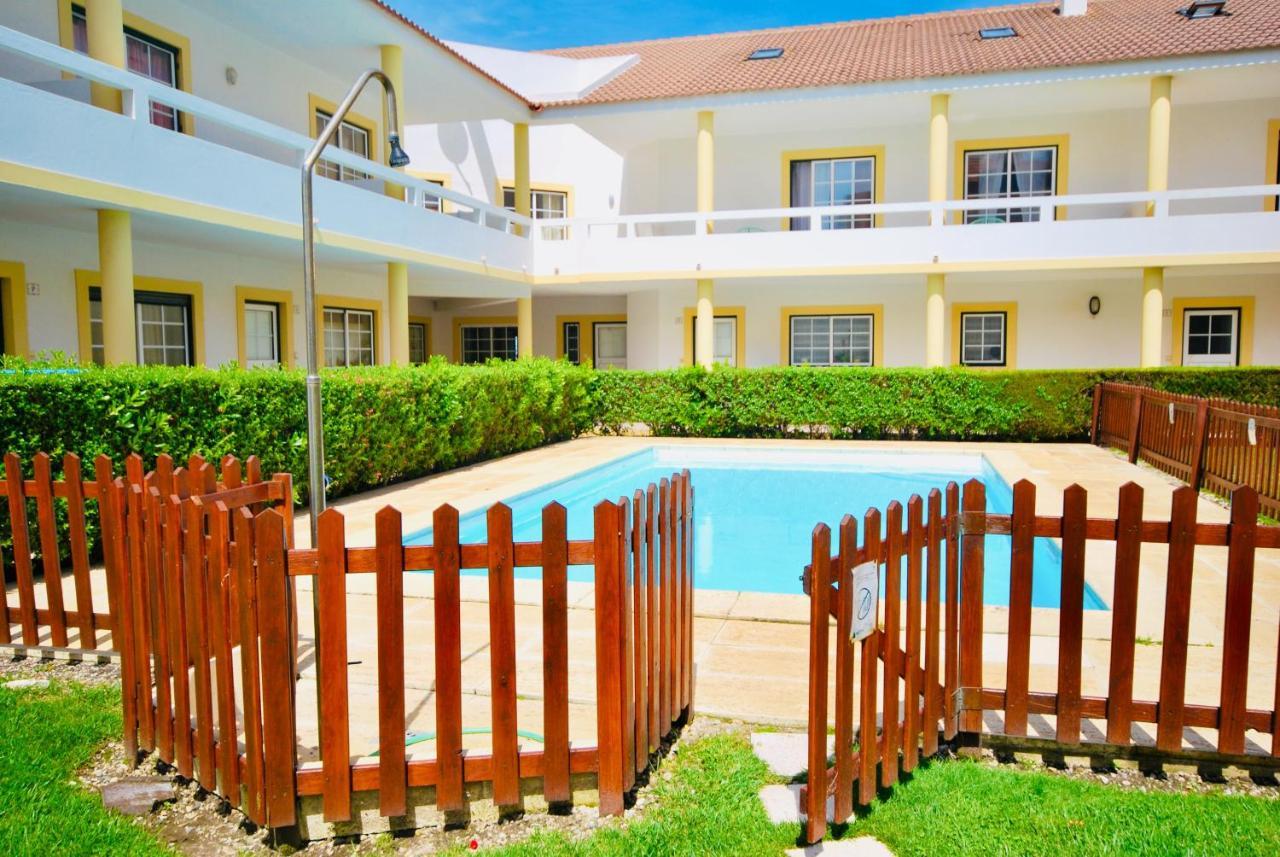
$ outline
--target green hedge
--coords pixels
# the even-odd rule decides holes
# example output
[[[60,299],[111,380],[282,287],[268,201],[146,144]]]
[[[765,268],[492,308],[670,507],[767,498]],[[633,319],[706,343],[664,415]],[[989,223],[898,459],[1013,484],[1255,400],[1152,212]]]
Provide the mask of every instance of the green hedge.
[[[1103,380],[1137,383],[1176,392],[1271,404],[1280,403],[1280,369],[1039,370],[997,371],[954,369],[860,369],[780,367],[753,369],[686,369],[656,372],[602,371],[595,376],[599,428],[608,432],[621,432],[641,423],[656,435],[718,437],[793,437],[963,439],[1038,441],[1078,440],[1088,437],[1093,385]]]
[[[86,462],[103,452],[119,461],[130,452],[142,454],[149,468],[161,452],[181,461],[196,452],[212,460],[227,455],[259,455],[265,472],[291,471],[301,499],[307,492],[304,375],[298,371],[259,371],[122,367],[110,369],[27,371],[10,363],[11,371],[0,374],[0,450],[18,452],[27,469],[32,456],[42,449],[59,460],[65,451],[77,452]],[[545,359],[462,368],[437,359],[423,366],[324,371],[323,382],[326,473],[330,478],[329,496],[335,497],[572,437],[594,426],[592,370]]]

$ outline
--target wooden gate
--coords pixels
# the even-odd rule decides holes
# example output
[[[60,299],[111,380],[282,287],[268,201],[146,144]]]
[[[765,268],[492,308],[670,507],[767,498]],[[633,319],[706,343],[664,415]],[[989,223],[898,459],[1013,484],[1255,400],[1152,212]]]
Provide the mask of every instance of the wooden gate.
[[[1121,488],[1115,518],[1089,518],[1086,491],[1076,484],[1063,491],[1061,516],[1037,515],[1035,485],[1025,480],[1014,484],[1011,514],[988,512],[984,484],[973,479],[963,487],[947,485],[945,508],[938,491],[908,500],[905,524],[900,503],[890,503],[882,517],[874,508],[865,514],[861,534],[853,517],[842,520],[834,554],[828,527],[816,526],[805,581],[811,600],[809,728],[809,785],[803,795],[808,842],[825,835],[826,801],[833,799],[835,823],[847,822],[855,804],[874,800],[877,784],[887,787],[937,749],[939,738],[964,746],[1138,760],[1150,764],[1172,761],[1280,770],[1280,672],[1266,706],[1247,706],[1251,662],[1264,655],[1280,663],[1274,615],[1256,615],[1254,569],[1258,550],[1280,548],[1280,527],[1258,525],[1259,497],[1252,487],[1235,488],[1230,523],[1197,522],[1198,493],[1188,486],[1173,491],[1170,520],[1143,520],[1143,488],[1130,482]],[[1210,647],[1213,674],[1200,679],[1219,686],[1216,701],[1188,702],[1189,658],[1196,548],[1224,548],[1225,584],[1220,595],[1197,599],[1195,610],[1223,617],[1221,639]],[[864,562],[879,563],[883,582],[882,613],[877,630],[859,643],[852,640],[852,569]],[[1035,539],[1052,539],[1060,555],[1056,608],[1033,607],[1033,580],[1053,569],[1036,568]],[[1056,668],[1037,675],[1054,689],[1031,688],[1032,620],[1056,622]],[[1085,614],[1109,639],[1105,683],[1094,681],[1100,692],[1084,693]],[[1110,613],[1092,611],[1085,602],[1088,543],[1106,542],[1111,588],[1098,592]],[[835,618],[835,764],[829,768],[826,748],[831,617]],[[987,574],[1008,575],[1008,608],[991,613],[983,599]],[[1008,569],[987,567],[987,538],[1010,539]],[[1141,699],[1134,690],[1138,665],[1145,674],[1159,673],[1155,699]],[[989,616],[1008,616],[1003,653],[996,634],[983,635]],[[1163,545],[1158,562],[1142,566],[1143,545]],[[1163,583],[1164,594],[1140,591],[1140,580]],[[1158,640],[1138,635],[1139,626],[1160,628]],[[1186,735],[1188,729],[1213,730],[1217,735]],[[1033,715],[1040,729],[1028,728]]]

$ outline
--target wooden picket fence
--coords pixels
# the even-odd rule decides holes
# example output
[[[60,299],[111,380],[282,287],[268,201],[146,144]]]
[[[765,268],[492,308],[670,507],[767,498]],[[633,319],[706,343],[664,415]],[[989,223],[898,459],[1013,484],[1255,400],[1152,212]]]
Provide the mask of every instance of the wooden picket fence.
[[[926,519],[919,496],[908,501],[906,528],[896,501],[885,509],[887,534],[881,538],[879,511],[867,512],[859,543],[856,522],[849,516],[840,523],[838,552],[832,555],[828,527],[820,525],[814,530],[812,563],[805,573],[811,600],[809,740],[810,784],[804,796],[809,842],[825,835],[825,802],[833,796],[835,823],[848,820],[855,800],[868,804],[875,796],[878,761],[881,786],[889,786],[938,747],[939,735],[958,744],[1101,757],[1280,769],[1280,673],[1270,709],[1246,707],[1254,600],[1254,567],[1256,550],[1280,548],[1280,527],[1258,525],[1259,495],[1248,485],[1233,491],[1230,524],[1197,522],[1197,491],[1189,486],[1174,491],[1170,521],[1143,521],[1143,488],[1133,483],[1121,487],[1116,518],[1089,518],[1086,491],[1076,484],[1064,490],[1061,516],[1036,515],[1036,486],[1025,480],[1014,485],[1012,514],[988,513],[984,485],[974,479],[965,485],[962,503],[956,484],[947,485],[945,513],[937,491],[930,494]],[[1187,703],[1188,650],[1195,551],[1198,546],[1227,547],[1224,599],[1198,607],[1225,616],[1221,656],[1221,691],[1218,705]],[[1029,691],[1035,538],[1054,538],[1062,544],[1056,692]],[[1114,584],[1110,602],[1110,656],[1106,696],[1082,694],[1085,563],[1088,542],[1114,542]],[[1161,607],[1144,595],[1143,608],[1163,611],[1158,699],[1134,699],[1141,552],[1144,544],[1167,544],[1166,595]],[[983,665],[985,544],[987,535],[1011,536],[1007,648],[1003,686],[985,686]],[[884,589],[882,625],[859,644],[851,640],[852,568],[868,560],[882,564]],[[835,765],[826,767],[829,617],[835,616]],[[1184,744],[1184,727],[1218,730],[1212,750]],[[1029,714],[1054,717],[1052,737],[1027,736]],[[1088,738],[1082,726],[1082,720],[1106,720],[1105,739]],[[1134,724],[1155,724],[1155,740],[1134,741]],[[1245,730],[1271,734],[1269,751],[1245,740]],[[907,584],[904,602],[899,571],[905,556]],[[985,713],[998,711],[1004,718],[995,724]],[[886,679],[876,688],[881,664]]]
[[[596,774],[602,815],[621,813],[624,798],[674,725],[692,713],[694,679],[692,663],[692,487],[686,470],[619,501],[595,506],[593,540],[568,540],[565,508],[553,502],[543,510],[541,541],[513,542],[511,508],[499,503],[487,511],[487,543],[459,544],[459,513],[448,505],[434,511],[432,545],[405,545],[401,514],[389,506],[376,513],[374,547],[347,547],[344,515],[332,508],[321,515],[316,547],[291,549],[285,508],[261,510],[131,488],[119,525],[133,607],[121,616],[130,665],[124,715],[126,748],[151,752],[241,809],[257,824],[281,829],[299,824],[302,799],[320,797],[326,823],[355,821],[354,793],[376,791],[379,815],[398,819],[412,810],[410,787],[434,786],[434,807],[445,812],[465,809],[469,784],[486,783],[500,809],[522,806],[522,780],[539,779],[548,804],[571,801],[571,774]],[[376,581],[378,755],[376,761],[352,760],[350,735],[347,584],[353,574],[374,574]],[[492,707],[492,752],[463,751],[460,571],[487,570]],[[545,743],[540,751],[520,748],[517,730],[514,570],[518,566],[542,567]],[[598,746],[570,746],[567,566],[594,565]],[[294,581],[310,576],[316,608],[319,762],[298,761],[297,622]],[[406,750],[405,646],[434,651],[436,752],[432,758],[410,758]],[[434,639],[405,640],[404,574],[421,570],[433,573]]]
[[[1107,382],[1094,386],[1092,442],[1112,446],[1127,452],[1130,462],[1144,461],[1198,489],[1203,487],[1226,497],[1239,485],[1249,485],[1258,492],[1262,512],[1274,518],[1280,517],[1280,407],[1259,405],[1171,393],[1138,386]]]
[[[0,643],[47,651],[64,650],[77,655],[96,655],[119,649],[119,574],[124,558],[113,538],[118,529],[107,525],[113,515],[123,511],[131,486],[157,487],[164,496],[201,497],[206,504],[219,500],[230,507],[282,503],[289,511],[292,532],[291,478],[281,473],[264,480],[257,456],[242,461],[229,455],[220,462],[220,473],[200,456],[191,456],[184,466],[176,466],[170,456],[159,455],[154,472],[144,473],[141,459],[133,455],[126,460],[125,472],[117,475],[111,458],[99,455],[93,462],[93,479],[86,479],[80,457],[71,452],[62,456],[60,477],[55,479],[53,458],[42,452],[35,455],[25,475],[21,459],[13,452],[4,455],[4,478],[0,480],[0,499],[7,507],[6,519],[13,539],[9,564],[0,551],[0,570],[12,570],[18,603],[10,605],[7,594],[0,604]],[[102,566],[106,586],[93,587],[94,568]],[[74,594],[74,608],[67,608],[67,586]],[[36,596],[38,584],[44,591],[43,607]]]

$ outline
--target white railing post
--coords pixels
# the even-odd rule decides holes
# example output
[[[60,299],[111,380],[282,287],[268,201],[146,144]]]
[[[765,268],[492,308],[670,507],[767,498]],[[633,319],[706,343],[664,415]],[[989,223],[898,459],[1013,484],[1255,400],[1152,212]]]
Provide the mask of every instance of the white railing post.
[[[1038,217],[1041,222],[1052,222],[1055,218],[1055,205],[1051,203],[1040,203]]]

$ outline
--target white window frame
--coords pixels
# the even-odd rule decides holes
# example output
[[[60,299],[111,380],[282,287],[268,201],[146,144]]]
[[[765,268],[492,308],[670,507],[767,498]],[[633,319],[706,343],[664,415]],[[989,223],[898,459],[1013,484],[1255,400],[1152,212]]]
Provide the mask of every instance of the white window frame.
[[[377,364],[377,316],[373,310],[355,309],[337,306],[326,306],[322,308],[324,366],[329,367],[344,368],[354,366],[371,366]],[[330,355],[331,349],[329,344],[330,324],[330,314],[341,314],[341,328],[336,330],[342,337],[342,362],[332,362]],[[367,317],[369,321],[370,344],[368,349],[352,345],[351,320],[356,317]],[[362,362],[361,357],[368,352],[368,362]],[[354,362],[353,355],[357,358]]]
[[[461,363],[465,365],[482,364],[493,358],[508,360],[516,359],[519,353],[518,330],[516,324],[463,324],[459,330],[458,352]],[[487,353],[474,352],[468,353],[467,335],[468,331],[488,331]],[[500,339],[510,339],[511,345],[510,353],[497,354],[493,344]],[[496,331],[504,331],[501,337],[495,336]],[[509,338],[504,333],[508,330],[512,331]]]
[[[560,219],[568,216],[568,199],[569,195],[567,191],[543,189],[534,186],[530,191],[530,215],[534,220],[545,219]],[[568,234],[567,227],[542,227],[542,237],[546,240],[565,240]],[[510,186],[503,186],[503,207],[510,211],[515,211],[515,189]],[[558,208],[548,205],[548,201],[558,199],[560,203]]]
[[[842,158],[816,159],[810,161],[811,197],[814,206],[833,206],[847,204],[834,200],[836,185],[839,183],[836,176],[839,165],[850,164],[850,204],[875,204],[875,181],[876,159],[873,155]],[[822,215],[820,229],[827,230],[862,228],[870,228],[875,224],[872,214],[862,215]],[[828,167],[829,179],[823,183],[830,187],[825,192],[826,202],[819,201],[819,163]],[[870,177],[862,180],[857,177],[859,163],[870,163]],[[870,195],[867,202],[859,203],[857,199],[860,183],[865,183]]]
[[[855,367],[869,367],[874,365],[876,327],[874,314],[868,313],[817,314],[808,313],[792,315],[789,320],[789,365],[808,365],[818,367],[846,366]],[[811,336],[810,344],[802,347],[812,352],[820,347],[825,350],[827,359],[823,361],[800,361],[796,359],[798,334]],[[854,329],[843,331],[836,331],[837,320],[848,320],[852,322],[851,328],[856,328],[857,323],[865,320],[868,326],[866,331]],[[848,349],[851,360],[838,362],[834,360],[837,349]],[[865,347],[867,354],[866,362],[855,360],[852,355]],[[797,322],[810,322],[811,329],[807,331],[797,331]],[[812,322],[826,322],[826,331],[820,331],[812,329]],[[837,344],[837,336],[849,336],[848,346]],[[825,344],[819,345],[814,338],[825,335]],[[865,346],[858,341],[862,336],[866,337]]]
[[[1218,366],[1238,366],[1239,361],[1242,308],[1225,306],[1212,308],[1184,308],[1183,313],[1182,342],[1182,365],[1211,367]],[[1195,317],[1212,317],[1226,316],[1232,319],[1232,328],[1229,334],[1232,348],[1228,354],[1202,354],[1192,355],[1189,350],[1192,337],[1208,336],[1210,343],[1213,338],[1223,336],[1221,333],[1195,334],[1191,333],[1191,319]]]
[[[169,301],[153,300],[145,293],[135,293],[135,328],[137,359],[139,365],[147,365],[188,366],[192,365],[191,334],[191,309],[189,299],[185,301]],[[163,333],[170,328],[178,328],[181,332],[181,345],[170,345],[163,334],[161,344],[146,345],[145,330],[151,327],[158,327]],[[146,307],[159,307],[163,310],[176,309],[181,311],[181,318],[176,321],[165,319],[159,321],[147,320],[143,318]],[[181,355],[181,363],[171,363],[166,359],[171,351]],[[161,359],[157,361],[148,359],[148,352],[160,352]]]
[[[260,301],[245,301],[243,307],[245,331],[245,364],[247,368],[277,368],[282,364],[281,353],[280,306],[275,303]],[[251,355],[251,338],[249,328],[249,313],[265,313],[270,315],[271,347],[273,356],[269,358],[256,358]]]
[[[1002,310],[990,311],[960,312],[959,335],[961,339],[959,345],[960,365],[969,366],[1002,367],[1008,365],[1008,337],[1009,313]],[[968,359],[967,354],[969,347],[976,347],[983,351],[990,346],[986,336],[993,331],[987,329],[986,321],[993,318],[1000,318],[999,337],[1000,356],[998,360],[990,359],[980,356],[976,359]],[[971,344],[967,342],[968,336],[967,323],[979,319],[984,323],[982,329],[974,332],[981,334],[981,342]]]
[[[183,310],[184,345],[183,350],[184,365],[194,366],[194,305],[189,295],[174,295],[172,300],[149,300],[154,295],[167,295],[169,294],[137,290],[134,294],[135,340],[135,359],[139,365],[165,365],[146,362],[145,358],[143,324],[139,307],[145,305],[177,306]],[[99,366],[105,365],[105,352],[101,292],[97,285],[89,288],[88,302],[90,341],[90,361]],[[149,346],[165,350],[176,349],[178,346]]]
[[[626,321],[620,322],[594,322],[592,331],[593,353],[593,367],[599,369],[612,368],[627,369],[627,360]],[[601,336],[602,330],[620,329],[623,334],[622,344],[624,353],[619,357],[605,358],[601,356],[600,350]]]
[[[328,144],[371,161],[373,135],[369,129],[347,120],[343,120],[334,139]],[[324,177],[344,182],[359,182],[371,179],[370,175],[359,170],[323,158],[316,162],[315,173]],[[321,107],[316,107],[314,112],[315,134],[317,138],[334,115]],[[363,140],[363,149],[354,145],[355,140]]]
[[[962,186],[964,200],[1030,199],[1043,196],[1051,196],[1056,193],[1059,168],[1059,147],[1055,144],[1049,145],[976,149],[964,150]],[[1040,206],[1012,206],[964,211],[964,223],[969,224],[1035,222],[1040,218]],[[1014,168],[1015,157],[1020,154],[1043,152],[1050,152],[1050,166],[1048,170],[1036,170],[1019,171]],[[1024,172],[1028,177],[1047,172],[1049,176],[1049,187],[1045,190],[1013,191],[1014,176]],[[1003,176],[1003,190],[970,192],[970,180],[981,176],[994,177]],[[994,156],[1004,156],[1004,169],[998,173],[986,168],[978,172],[971,171],[971,158],[980,157],[989,165],[989,159]]]
[[[733,367],[737,366],[737,352],[739,316],[735,315],[713,316],[712,345],[713,349],[712,364],[723,364]],[[728,354],[716,351],[716,344],[717,340],[716,331],[726,327],[730,329],[730,347]],[[695,366],[699,361],[697,350],[696,315],[690,324],[691,352]]]

